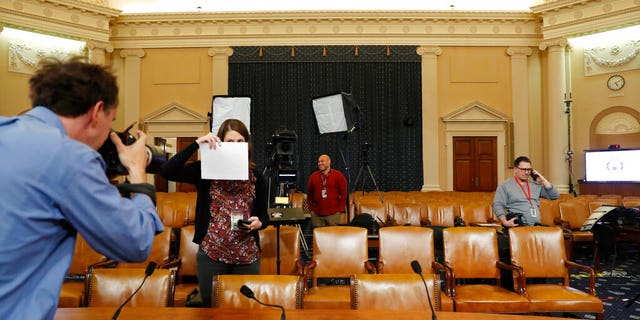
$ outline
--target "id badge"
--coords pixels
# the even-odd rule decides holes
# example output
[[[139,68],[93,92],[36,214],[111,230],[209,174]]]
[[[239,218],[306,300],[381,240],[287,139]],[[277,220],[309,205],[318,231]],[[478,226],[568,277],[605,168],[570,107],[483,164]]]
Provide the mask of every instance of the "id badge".
[[[327,198],[327,189],[325,188],[323,188],[321,194],[322,192],[322,198]]]
[[[239,230],[237,222],[238,222],[238,220],[244,219],[244,214],[241,212],[233,212],[231,213],[230,214],[230,228],[235,231]]]
[[[531,217],[535,217],[537,216],[537,212],[535,211],[537,211],[535,207],[530,207],[530,211]]]

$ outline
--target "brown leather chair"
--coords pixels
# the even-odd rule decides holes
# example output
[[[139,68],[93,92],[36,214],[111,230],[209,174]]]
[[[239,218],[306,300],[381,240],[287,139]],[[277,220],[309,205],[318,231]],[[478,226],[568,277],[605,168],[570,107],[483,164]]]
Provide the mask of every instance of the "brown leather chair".
[[[71,265],[61,289],[58,305],[59,308],[70,307],[78,307],[82,306],[84,295],[84,280],[90,267],[108,263],[108,259],[91,248],[84,238],[78,234],[77,236]]]
[[[181,263],[177,273],[177,282],[174,297],[174,307],[180,307],[185,306],[187,297],[193,290],[198,288],[196,265],[196,254],[200,246],[192,241],[194,236],[195,228],[193,225],[180,228],[180,239],[179,256]]]
[[[492,212],[491,203],[488,202],[472,201],[470,202],[464,202],[460,203],[459,207],[460,217],[464,223],[468,226],[472,226],[482,224],[493,224],[497,227],[501,226],[500,222],[496,220]]]
[[[454,227],[455,223],[455,219],[458,215],[459,204],[452,202],[432,202],[427,204],[427,217],[430,225],[433,226]]]
[[[569,231],[571,235],[571,240],[573,244],[573,248],[572,252],[575,252],[576,245],[585,243],[594,248],[594,261],[597,260],[597,253],[592,232],[588,230],[580,230],[585,221],[590,215],[588,204],[591,201],[579,200],[570,200],[559,203],[560,221],[561,226],[567,231]]]
[[[300,256],[300,233],[298,228],[293,226],[280,226],[279,236],[280,234],[280,274],[289,275],[302,275],[303,265]],[[262,249],[260,267],[260,274],[277,274],[277,253],[276,230],[273,226],[269,226],[259,231],[260,239],[260,244]]]
[[[365,274],[353,275],[350,282],[351,308],[362,310],[413,310],[430,311],[425,285],[419,275],[412,273],[410,274]],[[439,300],[440,294],[438,285],[434,285],[436,282],[433,274],[425,274],[424,276],[434,310],[440,310]]]
[[[304,274],[305,279],[311,279],[312,287],[308,288],[308,281],[305,281],[304,309],[320,308],[337,309],[350,309],[350,285],[336,284],[318,284],[318,279],[325,278],[341,278],[348,279],[351,275],[358,274],[375,273],[375,268],[368,258],[367,230],[359,227],[343,226],[316,227],[313,232],[313,258],[305,267]]]
[[[447,282],[450,286],[449,290],[454,303],[455,311],[464,312],[514,313],[527,313],[529,309],[529,301],[521,294],[500,287],[500,269],[515,271],[512,266],[500,261],[497,242],[497,234],[495,228],[475,227],[464,227],[448,228],[443,230],[444,256],[444,266],[450,270],[447,274],[450,278]],[[490,282],[464,282],[478,279],[490,280]]]
[[[511,257],[512,264],[522,270],[525,276],[518,283],[518,288],[530,301],[529,308],[531,312],[575,312],[596,313],[596,319],[603,319],[603,302],[596,296],[595,285],[595,274],[592,268],[567,260],[563,243],[563,232],[561,228],[555,227],[520,227],[509,229]],[[589,293],[570,287],[569,275],[569,268],[581,270],[589,275]],[[534,278],[549,278],[562,279],[561,283],[530,284],[525,280]]]
[[[240,288],[245,285],[252,290],[258,300],[266,304],[274,304],[283,306],[286,309],[302,309],[303,303],[303,290],[304,286],[302,277],[294,275],[237,275],[216,275],[213,280],[212,287],[212,306],[215,308],[238,308],[249,309],[264,308],[266,307],[253,300],[244,296],[240,291]]]
[[[426,217],[426,207],[420,203],[408,202],[394,201],[389,204],[388,212],[390,216],[392,216],[396,224],[402,226],[407,225],[418,226],[422,225],[420,221]]]
[[[556,199],[557,200],[552,200],[544,198],[540,198],[540,204],[539,208],[540,216],[541,223],[544,225],[551,226],[559,225],[561,223],[559,207],[560,200]]]
[[[145,277],[145,269],[137,268],[91,268],[87,276],[85,283],[85,301],[84,305],[87,307],[117,307],[125,301],[140,285]],[[145,280],[143,285],[133,298],[129,301],[126,307],[172,307],[175,287],[175,270],[167,269],[157,269],[154,273]]]
[[[369,214],[378,222],[382,221],[382,223],[386,223],[389,217],[389,214],[387,210],[386,204],[383,203],[376,199],[377,200],[372,200],[360,201],[356,202],[356,214],[367,213]]]
[[[434,260],[434,254],[433,229],[413,226],[393,226],[379,229],[379,244],[378,273],[385,274],[413,274],[414,272],[411,266],[411,262],[415,260],[420,263],[425,278],[436,278],[439,286],[440,277],[432,267]],[[448,311],[453,311],[453,302],[451,298],[443,292],[439,290],[437,298],[439,306],[437,310]],[[439,271],[445,271],[443,268]]]
[[[171,252],[172,240],[172,228],[165,226],[165,230],[161,233],[155,236],[149,257],[143,262],[118,262],[116,266],[118,268],[145,268],[151,260],[158,265],[158,268],[174,268],[180,266],[180,261],[178,257],[173,257]]]

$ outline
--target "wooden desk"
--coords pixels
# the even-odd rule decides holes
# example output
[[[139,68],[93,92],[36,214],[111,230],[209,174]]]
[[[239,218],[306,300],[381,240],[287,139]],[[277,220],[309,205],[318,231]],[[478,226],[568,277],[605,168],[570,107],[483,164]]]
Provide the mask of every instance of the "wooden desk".
[[[222,319],[227,320],[276,320],[280,319],[280,311],[276,309],[218,309],[196,308],[138,308],[124,308],[118,319],[125,320],[175,320],[179,319],[200,320]],[[431,319],[429,311],[405,311],[383,310],[368,311],[362,310],[338,310],[306,309],[304,310],[286,310],[286,316],[288,320],[372,320],[388,319],[409,320],[420,320]],[[54,319],[59,320],[77,320],[110,319],[116,308],[62,308],[58,309]],[[438,320],[515,320],[519,319],[526,320],[549,320],[549,317],[530,316],[451,312],[436,312]],[[552,318],[558,320],[562,318]]]
[[[629,196],[640,195],[640,183],[634,182],[589,182],[581,180],[578,180],[580,194],[591,194],[595,195],[612,194],[617,194],[623,196]]]

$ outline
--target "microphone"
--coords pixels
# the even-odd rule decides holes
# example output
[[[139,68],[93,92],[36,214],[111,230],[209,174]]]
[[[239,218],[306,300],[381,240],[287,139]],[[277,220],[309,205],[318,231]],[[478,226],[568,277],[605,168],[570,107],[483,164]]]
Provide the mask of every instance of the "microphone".
[[[411,266],[414,272],[419,275],[422,280],[423,284],[424,284],[427,295],[428,303],[432,313],[432,320],[437,320],[437,318],[432,303],[428,289],[426,282],[422,274],[422,269],[418,261],[414,259],[411,263]],[[435,286],[435,281],[434,284]]]
[[[122,309],[135,295],[140,290],[147,278],[153,274],[157,266],[156,262],[150,261],[145,270],[145,276],[142,281],[140,285],[117,309],[112,317],[112,320],[116,320],[118,317]]]
[[[245,285],[242,285],[241,289],[240,287],[240,292],[246,297],[254,300],[260,304],[266,306],[280,308],[281,310],[281,315],[280,320],[285,320],[286,319],[285,310],[283,306],[272,304],[267,304],[262,302],[256,298],[254,293],[250,288]]]

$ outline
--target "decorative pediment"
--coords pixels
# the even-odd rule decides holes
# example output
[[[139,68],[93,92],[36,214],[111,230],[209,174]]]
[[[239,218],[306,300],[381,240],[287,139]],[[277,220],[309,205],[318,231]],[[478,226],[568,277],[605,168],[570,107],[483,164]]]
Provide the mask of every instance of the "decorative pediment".
[[[446,123],[449,122],[508,122],[510,117],[478,101],[475,101],[441,118]]]
[[[193,111],[187,108],[176,103],[172,103],[153,112],[143,119],[144,124],[170,123],[204,123],[208,122],[207,117]]]

